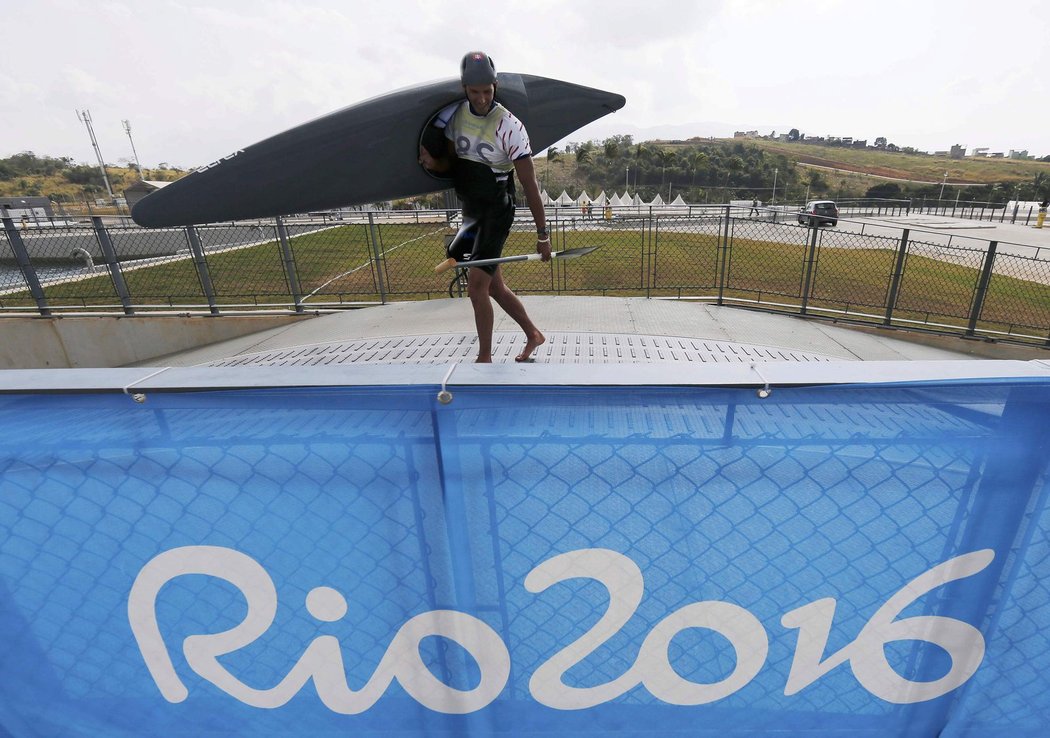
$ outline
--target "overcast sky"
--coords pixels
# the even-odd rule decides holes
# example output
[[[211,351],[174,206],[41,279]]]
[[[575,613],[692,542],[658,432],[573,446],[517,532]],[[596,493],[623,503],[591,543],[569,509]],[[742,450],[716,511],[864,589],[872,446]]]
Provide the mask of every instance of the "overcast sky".
[[[872,140],[883,135],[892,143],[932,151],[959,144],[999,151],[1026,149],[1035,156],[1050,155],[1050,12],[1045,0],[881,0],[872,4],[847,0],[632,0],[628,2],[569,0],[438,1],[234,0],[4,0],[0,85],[0,158],[22,151],[95,163],[88,135],[74,110],[89,109],[102,153],[109,164],[125,163],[133,154],[121,122],[128,119],[142,165],[198,166],[300,123],[388,91],[456,75],[462,53],[479,47],[489,53],[501,70],[547,76],[618,92],[627,98],[627,107],[561,142],[598,140],[619,132],[643,139],[730,135],[738,129],[844,136]]]

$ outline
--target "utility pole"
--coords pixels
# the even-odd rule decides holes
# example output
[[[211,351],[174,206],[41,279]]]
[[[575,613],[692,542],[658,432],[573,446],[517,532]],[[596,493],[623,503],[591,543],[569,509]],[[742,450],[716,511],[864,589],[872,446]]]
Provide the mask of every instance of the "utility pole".
[[[131,128],[128,120],[123,120],[122,123],[125,131],[129,139],[133,153],[139,178],[141,180],[143,180],[142,169],[137,154],[131,133]]]
[[[944,178],[941,185],[939,197],[939,201],[943,199],[943,193],[946,182],[948,175],[947,170],[944,174]]]
[[[88,131],[90,139],[98,160],[99,167],[101,172],[111,201],[115,199],[105,168],[104,161],[99,148],[92,126],[92,121],[90,111],[84,110],[82,111],[76,111],[79,119],[84,122]]]

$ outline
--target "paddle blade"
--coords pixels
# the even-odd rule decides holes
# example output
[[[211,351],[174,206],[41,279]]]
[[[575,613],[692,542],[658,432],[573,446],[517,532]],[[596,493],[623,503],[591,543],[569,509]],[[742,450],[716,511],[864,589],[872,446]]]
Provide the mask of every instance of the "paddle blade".
[[[551,255],[561,259],[570,258],[577,258],[583,256],[592,252],[599,248],[599,246],[591,246],[589,247],[581,247],[555,252],[556,253]]]
[[[437,274],[441,274],[456,266],[457,262],[454,258],[450,258],[438,264],[434,269]]]

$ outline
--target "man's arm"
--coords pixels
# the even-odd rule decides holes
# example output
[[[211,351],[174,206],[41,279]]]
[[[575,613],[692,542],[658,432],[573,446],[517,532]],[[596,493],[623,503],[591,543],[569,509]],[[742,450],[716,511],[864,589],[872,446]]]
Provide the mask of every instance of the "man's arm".
[[[429,171],[439,174],[443,174],[449,172],[451,168],[454,155],[453,145],[451,141],[444,139],[446,151],[444,156],[433,156],[425,146],[421,144],[419,148],[419,156],[418,163],[425,167]],[[434,146],[434,141],[430,143]]]
[[[527,156],[514,161],[515,171],[524,191],[525,197],[533,217],[538,233],[536,251],[541,254],[543,262],[550,260],[551,246],[550,237],[546,233],[546,219],[532,157]]]

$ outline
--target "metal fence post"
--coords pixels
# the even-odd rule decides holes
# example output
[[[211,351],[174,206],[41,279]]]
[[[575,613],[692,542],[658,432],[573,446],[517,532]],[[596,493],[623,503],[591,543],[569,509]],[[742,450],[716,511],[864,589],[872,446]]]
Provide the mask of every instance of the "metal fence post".
[[[123,277],[113,244],[100,216],[91,216],[95,235],[110,273],[110,276],[116,292],[121,301],[125,315],[133,315],[134,311],[129,291]]]
[[[657,288],[657,265],[659,233],[658,224],[658,220],[652,216],[651,208],[650,207],[649,226],[649,236],[648,261],[646,293],[647,297],[651,297],[651,291]]]
[[[276,222],[283,263],[288,284],[297,314],[303,312],[302,297],[302,292],[287,234],[287,230],[281,217],[277,215]]]
[[[891,282],[888,294],[884,325],[889,326],[892,321],[892,316],[898,296],[900,283],[902,278],[907,250],[910,230],[904,229],[902,235],[895,262],[894,270],[891,276]]]
[[[211,314],[216,315],[220,314],[217,303],[213,284],[210,278],[210,273],[198,232],[193,225],[186,227],[186,234],[194,265],[204,294],[208,302]]]
[[[966,336],[974,336],[976,325],[980,317],[994,265],[997,247],[997,241],[991,241],[986,256],[976,290],[969,318]]]
[[[725,225],[721,247],[720,262],[717,266],[719,271],[718,276],[718,294],[717,305],[724,305],[724,295],[729,248],[730,212],[730,206],[726,205],[724,214],[725,220]]]
[[[368,215],[370,240],[372,244],[373,256],[376,266],[376,270],[380,294],[381,304],[386,304],[386,292],[384,274],[384,265],[382,261],[379,247],[374,216],[374,212],[370,211]]]
[[[15,225],[6,208],[4,208],[2,218],[4,228],[25,281],[41,315],[45,317],[51,316],[51,312],[48,306],[46,297],[30,259],[27,250]]]
[[[811,238],[806,258],[802,296],[801,314],[805,315],[807,311],[814,268],[816,260],[815,255],[818,237],[819,225],[810,224]]]

